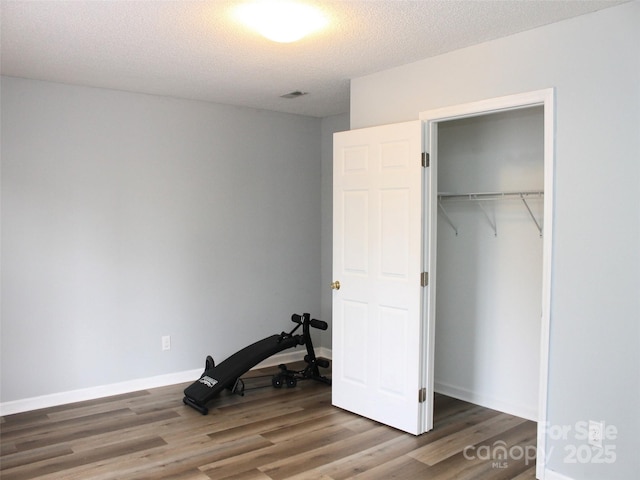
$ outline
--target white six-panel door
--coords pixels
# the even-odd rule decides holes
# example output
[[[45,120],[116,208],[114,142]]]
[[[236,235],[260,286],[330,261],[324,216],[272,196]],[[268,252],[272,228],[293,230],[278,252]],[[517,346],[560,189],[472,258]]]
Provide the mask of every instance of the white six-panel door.
[[[333,252],[333,390],[333,405],[417,435],[426,430],[425,410],[427,403],[420,401],[420,391],[427,380],[423,370],[423,307],[424,287],[420,286],[423,267],[423,184],[424,170],[421,165],[422,137],[420,121],[409,122],[338,133],[334,135]]]

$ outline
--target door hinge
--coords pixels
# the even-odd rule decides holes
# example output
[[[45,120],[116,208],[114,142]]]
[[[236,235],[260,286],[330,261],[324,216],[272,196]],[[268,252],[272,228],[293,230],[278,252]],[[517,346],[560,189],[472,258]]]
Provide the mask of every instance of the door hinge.
[[[424,403],[426,400],[427,393],[426,388],[425,389],[424,387],[419,390],[419,403]]]
[[[428,276],[428,272],[422,272],[420,281],[421,287],[425,287],[428,286],[428,280],[429,280]]]
[[[422,167],[429,167],[430,163],[430,156],[428,152],[422,152],[421,163],[422,163]]]

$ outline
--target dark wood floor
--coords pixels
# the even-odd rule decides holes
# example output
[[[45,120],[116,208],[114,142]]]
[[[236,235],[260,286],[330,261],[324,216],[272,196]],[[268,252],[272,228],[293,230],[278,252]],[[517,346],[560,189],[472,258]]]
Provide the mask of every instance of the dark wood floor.
[[[523,457],[522,453],[534,449],[536,438],[536,423],[439,395],[435,405],[435,429],[417,438],[331,406],[331,387],[316,382],[300,382],[296,388],[272,389],[269,378],[247,379],[247,388],[262,385],[266,387],[248,391],[244,397],[225,393],[215,400],[207,417],[182,404],[182,392],[186,385],[178,385],[2,417],[0,425],[1,445],[0,478],[7,480],[42,478],[89,479],[178,479],[182,480],[237,479],[253,480],[310,479],[316,480],[361,479],[535,479],[535,461]],[[506,459],[492,458],[501,445],[509,452]]]

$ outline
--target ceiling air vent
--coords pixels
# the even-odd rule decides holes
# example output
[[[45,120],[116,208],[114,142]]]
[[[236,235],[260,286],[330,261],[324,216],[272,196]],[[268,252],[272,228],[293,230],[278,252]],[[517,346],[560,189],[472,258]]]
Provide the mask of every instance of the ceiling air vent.
[[[294,91],[283,95],[281,95],[281,98],[292,99],[297,98],[305,95],[309,93],[307,92],[298,91]]]

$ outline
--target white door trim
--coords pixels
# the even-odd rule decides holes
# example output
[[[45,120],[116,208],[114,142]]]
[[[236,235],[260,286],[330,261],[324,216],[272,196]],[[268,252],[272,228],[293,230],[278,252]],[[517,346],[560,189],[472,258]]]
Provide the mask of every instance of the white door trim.
[[[544,231],[543,242],[542,307],[540,351],[538,413],[536,478],[544,479],[545,466],[547,413],[549,358],[549,337],[550,321],[553,231],[554,219],[553,215],[555,166],[555,89],[546,89],[511,95],[421,112],[419,116],[424,125],[424,143],[426,150],[433,155],[437,138],[437,123],[444,121],[536,106],[544,106]],[[428,371],[428,394],[433,395],[433,352],[435,311],[431,311],[428,340],[425,344],[427,350],[426,367]],[[436,172],[431,170],[428,192],[431,202],[431,210],[437,207],[437,191],[430,186],[435,186]],[[435,251],[435,231],[424,232],[430,246],[427,256],[434,259]],[[430,273],[435,280],[435,270]],[[436,309],[431,301],[430,309]],[[428,216],[433,213],[425,212]]]

